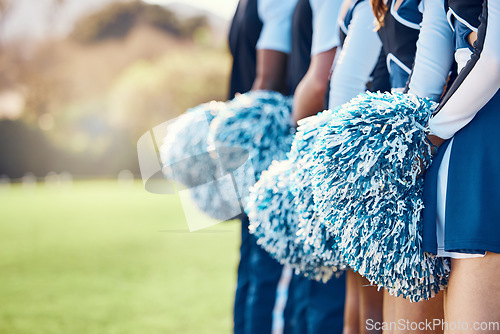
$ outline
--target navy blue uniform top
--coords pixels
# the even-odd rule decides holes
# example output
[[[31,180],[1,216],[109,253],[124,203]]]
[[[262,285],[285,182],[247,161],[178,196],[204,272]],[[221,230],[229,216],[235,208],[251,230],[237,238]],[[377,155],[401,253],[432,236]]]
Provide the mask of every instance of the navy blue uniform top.
[[[229,39],[229,47],[233,57],[233,61],[228,99],[232,99],[236,93],[244,93],[250,91],[254,82],[256,75],[257,54],[256,47],[263,25],[262,21],[259,19],[257,0],[240,0],[230,28]]]
[[[384,25],[378,30],[383,46],[383,52],[381,60],[384,59],[390,75],[391,88],[404,88],[408,80],[414,62],[416,51],[416,45],[419,35],[419,25],[422,20],[422,14],[419,10],[420,0],[404,0],[396,11],[394,8],[394,1],[389,0],[387,4],[388,10],[385,16]]]
[[[293,14],[292,21],[292,50],[289,58],[289,62],[287,70],[287,86],[289,95],[293,95],[297,86],[306,73],[309,67],[311,59],[312,37],[313,33],[312,22],[312,11],[309,0],[299,0]]]

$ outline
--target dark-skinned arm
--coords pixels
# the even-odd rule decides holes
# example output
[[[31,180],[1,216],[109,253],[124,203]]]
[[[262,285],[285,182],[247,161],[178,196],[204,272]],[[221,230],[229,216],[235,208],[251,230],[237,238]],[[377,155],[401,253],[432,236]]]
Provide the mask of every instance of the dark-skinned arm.
[[[264,49],[259,49],[257,52],[257,61],[256,78],[253,85],[252,90],[269,90],[284,93],[286,92],[286,80],[287,54],[279,51]]]

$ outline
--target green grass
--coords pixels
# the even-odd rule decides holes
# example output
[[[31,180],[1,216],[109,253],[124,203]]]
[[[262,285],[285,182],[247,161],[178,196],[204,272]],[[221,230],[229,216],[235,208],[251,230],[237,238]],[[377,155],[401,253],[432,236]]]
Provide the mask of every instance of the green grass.
[[[24,189],[19,184],[0,190],[0,334],[46,333],[84,334],[171,333],[221,334],[232,332],[232,301],[235,285],[235,272],[239,239],[239,225],[235,223],[224,223],[200,232],[187,233],[187,226],[178,197],[173,195],[156,195],[148,193],[137,183],[130,187],[119,186],[116,181],[77,182],[70,188],[50,187],[40,184],[34,189]]]

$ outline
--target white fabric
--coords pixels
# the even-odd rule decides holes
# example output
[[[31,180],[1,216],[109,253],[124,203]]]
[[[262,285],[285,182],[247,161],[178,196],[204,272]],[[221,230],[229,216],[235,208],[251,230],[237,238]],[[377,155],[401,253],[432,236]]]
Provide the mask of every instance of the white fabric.
[[[276,290],[276,294],[275,303],[272,313],[272,334],[283,334],[285,327],[285,320],[284,313],[288,299],[288,293],[293,272],[292,268],[288,265],[284,265],[281,274]]]
[[[414,66],[409,85],[409,92],[421,97],[427,97],[437,101],[442,94],[453,60],[454,43],[453,42],[453,32],[448,23],[443,0],[423,0],[424,11],[418,40]]]
[[[332,109],[349,101],[360,93],[365,91],[366,85],[377,62],[380,52],[382,44],[375,30],[374,16],[369,1],[364,1],[356,6],[353,12],[353,16],[348,28],[348,34],[340,54],[336,62],[330,84],[330,89],[329,108]]]
[[[293,12],[297,3],[297,0],[258,0],[258,14],[263,24],[263,25],[259,39],[257,43],[257,49],[265,49],[278,51],[286,53],[291,53],[291,29]]]
[[[449,252],[445,251],[445,215],[446,205],[447,183],[450,156],[453,143],[453,138],[449,144],[446,150],[438,172],[437,193],[437,211],[436,232],[438,247],[437,256],[444,257],[449,257],[457,259],[484,257],[486,254],[473,254],[453,252]]]
[[[465,48],[461,48],[456,50],[455,55],[455,60],[457,64],[457,73],[460,73],[463,68],[465,67],[466,63],[470,60],[472,53],[471,49]]]
[[[313,31],[311,55],[313,56],[320,53],[330,50],[340,45],[340,40],[338,32],[338,27],[334,24],[337,20],[342,2],[342,0],[310,0],[310,4],[312,12],[313,24]]]
[[[480,58],[466,78],[442,108],[439,113],[432,118],[429,123],[432,133],[442,138],[447,139],[451,138],[458,131],[470,122],[476,114],[496,93],[500,87],[500,0],[488,0],[488,12],[487,27],[484,45]]]

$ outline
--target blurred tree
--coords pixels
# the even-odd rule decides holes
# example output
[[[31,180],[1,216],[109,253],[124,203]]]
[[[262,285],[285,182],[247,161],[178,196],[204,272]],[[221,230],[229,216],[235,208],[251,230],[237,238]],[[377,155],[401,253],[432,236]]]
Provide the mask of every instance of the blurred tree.
[[[185,33],[190,35],[195,32],[199,29],[208,26],[208,21],[206,16],[195,16],[185,20],[183,28],[185,31]]]
[[[108,39],[115,38],[121,38],[125,37],[133,26],[142,7],[140,1],[132,1],[134,2],[120,3],[114,3],[100,11],[92,14],[80,20],[76,25],[72,33],[72,37],[79,42],[88,43],[97,42]]]
[[[16,179],[28,171],[42,177],[49,171],[69,171],[77,175],[112,175],[123,169],[138,171],[136,151],[137,138],[145,131],[200,103],[225,97],[230,59],[226,49],[214,44],[206,18],[200,16],[180,21],[174,13],[161,7],[135,1],[126,3],[116,3],[95,14],[81,20],[70,38],[62,40],[46,40],[30,46],[29,53],[12,41],[0,51],[0,92],[11,88],[24,96],[24,109],[17,120],[0,120],[0,173]],[[17,3],[13,0],[0,0],[0,25]],[[65,0],[48,0],[57,12]],[[79,39],[74,37],[86,29],[85,38]]]
[[[141,19],[142,23],[146,24],[167,32],[171,33],[176,36],[180,36],[184,34],[181,23],[178,19],[176,15],[172,12],[158,5],[145,5],[142,12]]]
[[[136,1],[112,3],[100,11],[85,17],[77,23],[71,35],[76,41],[83,43],[94,43],[110,39],[121,39],[128,35],[131,30],[135,25],[140,24],[148,25],[165,32],[167,32],[179,38],[191,37],[198,28],[208,26],[208,22],[205,16],[198,16],[185,20],[179,20],[175,13],[159,5],[147,4],[137,0]]]
[[[0,36],[2,35],[5,22],[12,7],[12,0],[0,0]],[[0,47],[2,46],[2,42],[0,39]]]

